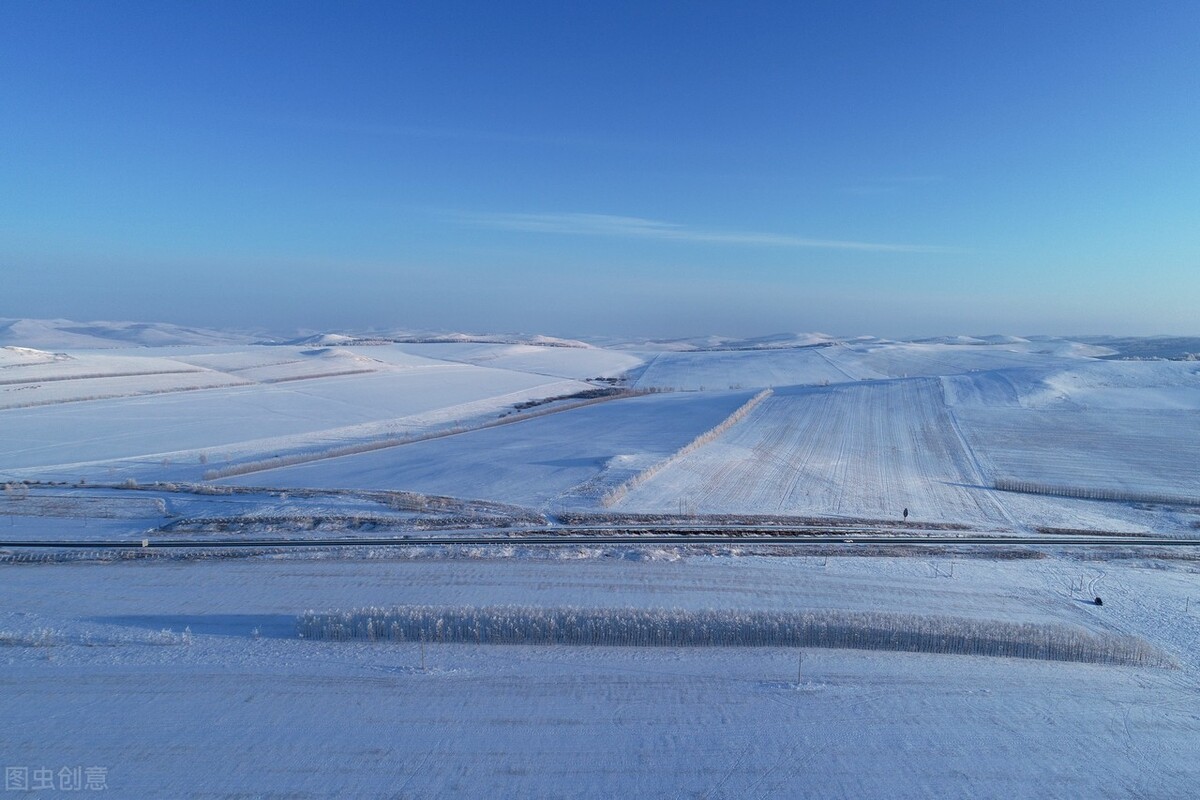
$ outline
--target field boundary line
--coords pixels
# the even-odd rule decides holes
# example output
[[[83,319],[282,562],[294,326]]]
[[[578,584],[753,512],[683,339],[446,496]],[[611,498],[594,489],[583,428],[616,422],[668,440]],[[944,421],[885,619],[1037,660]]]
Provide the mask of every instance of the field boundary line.
[[[974,472],[978,485],[985,489],[989,489],[985,476],[985,472],[981,462],[969,441],[963,432],[958,419],[952,407],[946,401],[944,379],[941,383],[941,398],[942,406],[958,441]],[[993,492],[987,490],[986,495],[1005,520],[1012,526],[1019,525],[1012,516],[1004,503],[994,496]]]
[[[341,445],[323,450],[298,453],[237,464],[210,470],[204,473],[203,479],[207,481],[244,475],[279,468],[369,452],[447,437],[526,421],[617,399],[641,396],[647,392],[629,390],[610,395],[582,400],[520,414],[514,414],[472,426],[452,427],[415,435],[390,437],[363,442]]]
[[[618,502],[631,490],[652,478],[666,467],[716,439],[747,416],[755,407],[773,394],[773,389],[767,388],[756,394],[717,425],[694,439],[666,458],[648,467],[607,492],[601,497],[601,505],[607,508]]]

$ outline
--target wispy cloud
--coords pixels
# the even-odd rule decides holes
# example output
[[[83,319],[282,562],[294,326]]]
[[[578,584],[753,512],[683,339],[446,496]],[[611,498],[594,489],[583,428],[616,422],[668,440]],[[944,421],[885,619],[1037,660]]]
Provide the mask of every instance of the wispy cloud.
[[[697,243],[776,247],[829,249],[880,252],[951,252],[951,248],[930,245],[889,243],[821,238],[758,232],[701,229],[652,219],[602,214],[580,213],[483,213],[460,215],[465,223],[505,230],[534,233],[639,238]]]

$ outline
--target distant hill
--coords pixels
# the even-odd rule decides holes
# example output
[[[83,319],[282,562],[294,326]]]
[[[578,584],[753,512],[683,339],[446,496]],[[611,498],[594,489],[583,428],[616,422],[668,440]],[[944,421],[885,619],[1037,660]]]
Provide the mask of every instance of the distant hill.
[[[714,335],[692,337],[657,339],[611,339],[598,340],[603,346],[615,349],[626,349],[676,352],[697,351],[769,350],[828,346],[843,340],[822,333],[779,333],[756,337],[744,338]]]
[[[1079,341],[1104,346],[1116,351],[1116,358],[1129,359],[1200,360],[1200,337],[1176,337],[1172,336],[1130,337],[1089,336],[1075,338]]]
[[[285,341],[279,344],[326,346],[384,344],[394,343],[401,344],[507,344],[549,347],[592,348],[591,344],[582,341],[535,334],[472,334],[453,332],[389,332],[340,333],[316,333]]]
[[[120,322],[105,321],[81,322],[62,319],[45,320],[37,319],[0,319],[0,346],[15,346],[42,349],[89,349],[140,346],[207,345],[245,344],[257,341],[256,337],[202,328],[187,327],[166,323]]]

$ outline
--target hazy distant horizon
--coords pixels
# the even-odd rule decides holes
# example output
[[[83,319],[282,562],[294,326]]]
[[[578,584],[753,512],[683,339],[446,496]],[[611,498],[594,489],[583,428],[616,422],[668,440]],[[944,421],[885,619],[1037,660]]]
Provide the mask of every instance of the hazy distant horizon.
[[[63,317],[16,317],[0,315],[0,345],[20,344],[19,337],[7,330],[15,322],[46,323],[66,322],[71,326],[161,326],[283,341],[327,334],[357,336],[386,335],[439,336],[462,335],[477,337],[523,337],[542,336],[593,343],[650,341],[699,340],[709,338],[740,342],[770,339],[774,337],[817,335],[845,341],[861,338],[875,338],[898,341],[959,337],[978,338],[1005,336],[1024,338],[1086,339],[1103,338],[1200,338],[1200,333],[1139,333],[1125,334],[1102,331],[1055,332],[1008,330],[961,330],[914,334],[891,334],[868,330],[848,331],[794,328],[788,329],[736,331],[724,330],[689,331],[670,334],[647,334],[565,329],[551,330],[530,327],[501,329],[444,326],[372,325],[318,327],[302,325],[294,328],[271,328],[263,326],[226,326],[159,319],[74,319]]]
[[[199,313],[159,314],[105,313],[105,309],[82,307],[70,314],[56,308],[35,308],[42,313],[23,313],[11,304],[0,299],[0,319],[67,319],[77,322],[155,323],[284,337],[333,332],[362,332],[396,330],[436,333],[497,334],[538,334],[566,338],[602,337],[671,339],[710,336],[753,338],[785,333],[821,333],[840,338],[871,336],[901,340],[929,337],[1003,335],[1026,336],[1200,336],[1200,327],[1179,325],[1140,326],[1129,320],[1118,320],[1109,325],[1080,318],[1078,325],[1059,325],[1035,320],[956,320],[946,314],[942,326],[929,321],[933,314],[923,315],[922,324],[910,326],[872,324],[869,318],[856,323],[839,321],[826,314],[790,318],[785,314],[747,313],[752,322],[717,313],[695,312],[714,323],[708,327],[688,324],[682,320],[621,319],[619,314],[580,315],[578,320],[557,321],[555,313],[531,314],[523,320],[518,312],[501,315],[448,314],[443,317],[430,310],[410,315],[365,314],[360,318],[331,314],[324,322],[320,313],[307,317],[265,314],[261,316]]]

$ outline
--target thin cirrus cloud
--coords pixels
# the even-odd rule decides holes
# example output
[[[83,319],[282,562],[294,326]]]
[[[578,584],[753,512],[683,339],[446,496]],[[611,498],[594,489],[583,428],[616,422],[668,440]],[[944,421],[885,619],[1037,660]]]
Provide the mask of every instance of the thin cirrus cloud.
[[[758,232],[710,230],[644,218],[592,213],[485,213],[461,215],[462,221],[468,224],[504,230],[533,233],[638,238],[697,243],[776,247],[809,248],[880,252],[922,253],[951,252],[950,248],[932,245],[889,243],[819,238]]]

